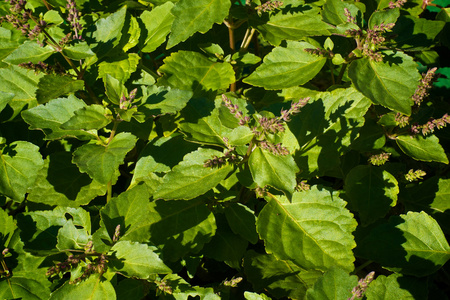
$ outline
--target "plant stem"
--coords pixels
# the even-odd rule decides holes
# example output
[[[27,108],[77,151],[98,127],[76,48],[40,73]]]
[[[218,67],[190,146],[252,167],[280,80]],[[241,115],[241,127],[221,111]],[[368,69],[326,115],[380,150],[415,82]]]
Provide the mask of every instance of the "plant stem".
[[[346,63],[342,66],[337,79],[336,82],[338,84],[340,84],[342,82],[342,78],[345,72],[346,68],[348,64],[349,63]]]
[[[231,51],[231,55],[233,55],[235,51],[235,40],[234,29],[235,29],[232,17],[229,17],[229,19],[224,21],[228,28],[229,38],[229,44]],[[232,82],[230,86],[230,90],[231,92],[235,92],[236,90],[236,82]]]
[[[106,203],[107,203],[111,200],[112,196],[112,181],[109,181],[107,185]]]
[[[246,51],[248,48],[255,32],[256,30],[253,28],[248,28],[246,32],[243,40],[241,44],[240,51]]]
[[[333,85],[337,84],[336,83],[335,81],[334,70],[334,66],[331,60],[331,58],[329,61],[330,69],[332,84]]]
[[[357,274],[358,272],[362,270],[366,267],[372,263],[374,262],[370,260],[366,261],[366,262],[362,264],[353,271],[353,274]]]

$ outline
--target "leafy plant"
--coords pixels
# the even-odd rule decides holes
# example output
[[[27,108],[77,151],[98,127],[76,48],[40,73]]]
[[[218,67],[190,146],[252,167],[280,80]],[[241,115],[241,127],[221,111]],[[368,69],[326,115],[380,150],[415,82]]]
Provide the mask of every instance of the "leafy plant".
[[[283,1],[177,0],[120,1],[52,0],[8,0],[0,4],[0,207],[0,297],[4,299],[345,299],[448,299],[450,247],[446,238],[450,232],[449,201],[450,180],[448,163],[450,110],[448,96],[450,86],[448,60],[450,10],[428,1],[340,0]]]

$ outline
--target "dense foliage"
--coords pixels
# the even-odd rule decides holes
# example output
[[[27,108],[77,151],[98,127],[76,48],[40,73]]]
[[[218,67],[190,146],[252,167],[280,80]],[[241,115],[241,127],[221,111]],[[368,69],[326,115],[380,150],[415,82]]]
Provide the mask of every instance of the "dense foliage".
[[[146,1],[68,0],[8,0],[0,4],[0,290],[1,299],[280,299],[446,299],[450,292],[450,247],[446,238],[450,232],[450,182],[447,152],[450,148],[449,88],[450,9],[441,2],[414,0],[288,0],[282,1],[238,0],[150,0]]]

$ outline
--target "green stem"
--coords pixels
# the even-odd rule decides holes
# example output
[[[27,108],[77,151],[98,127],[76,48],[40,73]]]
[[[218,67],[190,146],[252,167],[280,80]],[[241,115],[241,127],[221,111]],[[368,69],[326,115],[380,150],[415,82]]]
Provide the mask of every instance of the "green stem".
[[[235,44],[234,25],[232,17],[230,17],[229,20],[225,20],[224,22],[228,28],[229,38],[229,44],[231,51],[231,55],[233,55],[235,51]],[[231,92],[235,92],[236,90],[236,82],[233,82],[230,86],[230,90]]]
[[[330,58],[329,62],[331,75],[332,85],[335,85],[336,84],[335,80],[334,71],[334,66]]]
[[[337,84],[341,84],[343,75],[344,75],[346,68],[348,64],[349,63],[345,63],[341,68],[340,72],[336,80]]]
[[[362,264],[358,267],[351,273],[356,274],[362,270],[369,265],[373,263],[373,261],[369,260],[367,261],[366,262]]]
[[[106,202],[107,203],[111,200],[112,196],[112,181],[109,181],[107,185],[107,189]]]
[[[253,28],[248,28],[246,32],[243,40],[241,44],[240,51],[246,51],[248,48],[255,32],[256,30]]]
[[[119,122],[120,121],[115,120],[114,123],[113,128],[111,131],[110,138],[109,136],[108,142],[106,145],[107,148],[113,139],[116,133]],[[112,181],[109,181],[107,185],[107,190],[106,201],[107,203],[111,200],[112,196]]]

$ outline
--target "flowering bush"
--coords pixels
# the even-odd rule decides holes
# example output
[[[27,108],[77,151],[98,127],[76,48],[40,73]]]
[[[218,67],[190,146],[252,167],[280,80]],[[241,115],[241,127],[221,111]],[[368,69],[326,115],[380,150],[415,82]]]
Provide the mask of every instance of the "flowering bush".
[[[129,1],[45,0],[8,0],[0,3],[0,299],[17,299],[391,299],[445,299],[450,292],[448,279],[450,186],[448,161],[450,116],[448,60],[450,9],[429,1],[335,0],[294,1],[166,0]]]

